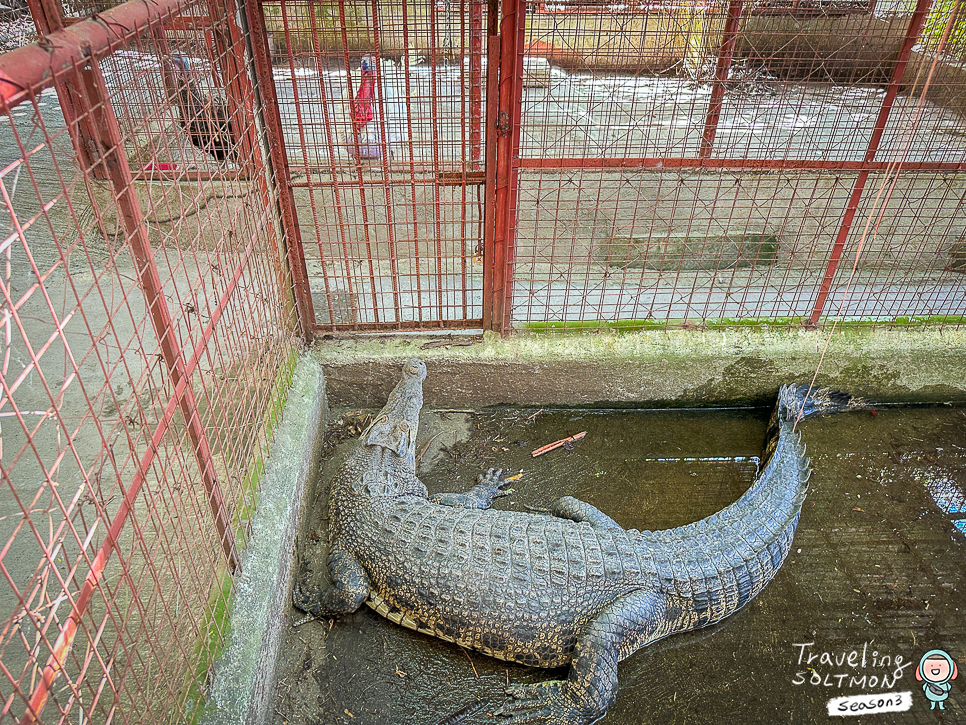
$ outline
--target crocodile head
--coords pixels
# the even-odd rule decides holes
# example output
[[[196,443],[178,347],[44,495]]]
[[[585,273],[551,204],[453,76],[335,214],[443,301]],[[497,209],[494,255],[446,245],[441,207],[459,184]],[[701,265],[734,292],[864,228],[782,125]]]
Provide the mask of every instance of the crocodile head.
[[[386,404],[377,416],[365,435],[365,446],[380,446],[393,452],[414,469],[415,465],[415,443],[418,426],[418,418],[422,403],[422,383],[426,376],[426,367],[422,360],[412,358],[404,365],[401,379],[391,393]]]

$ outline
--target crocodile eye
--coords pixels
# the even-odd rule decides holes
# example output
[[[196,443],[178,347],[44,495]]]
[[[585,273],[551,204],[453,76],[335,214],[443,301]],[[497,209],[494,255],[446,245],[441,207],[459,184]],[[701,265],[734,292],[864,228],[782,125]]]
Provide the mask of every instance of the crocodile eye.
[[[401,421],[397,424],[397,428],[401,431],[405,432],[409,432],[411,426],[405,421]]]

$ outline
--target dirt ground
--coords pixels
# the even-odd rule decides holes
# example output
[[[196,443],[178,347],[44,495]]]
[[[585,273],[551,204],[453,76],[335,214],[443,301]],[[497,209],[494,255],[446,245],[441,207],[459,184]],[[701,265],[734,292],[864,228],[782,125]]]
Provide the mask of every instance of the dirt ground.
[[[916,665],[927,650],[942,648],[961,663],[966,659],[966,541],[961,530],[966,519],[966,409],[959,407],[889,407],[806,422],[802,431],[815,467],[792,552],[775,578],[753,602],[718,626],[669,639],[637,652],[621,664],[619,696],[603,723],[809,723],[826,721],[830,699],[850,695],[903,691],[911,705],[905,712],[849,718],[858,723],[954,723],[966,719],[962,677],[955,680],[944,710],[931,710],[915,675]],[[571,494],[595,504],[626,527],[660,529],[684,524],[713,513],[739,496],[753,478],[769,411],[764,409],[662,411],[492,408],[468,414],[423,410],[417,452],[426,447],[418,473],[432,492],[467,489],[478,471],[497,465],[523,472],[511,495],[497,500],[497,507],[539,511],[561,495]],[[565,674],[514,666],[402,628],[364,607],[350,617],[303,622],[301,612],[291,609],[276,695],[274,725],[499,723],[492,714],[505,700],[506,683],[534,682]],[[317,484],[316,503],[296,550],[311,579],[324,581],[325,500],[329,478],[351,442],[349,438],[328,455]],[[585,429],[588,435],[573,446],[533,459],[530,450]],[[336,412],[330,441],[345,436],[349,418]]]

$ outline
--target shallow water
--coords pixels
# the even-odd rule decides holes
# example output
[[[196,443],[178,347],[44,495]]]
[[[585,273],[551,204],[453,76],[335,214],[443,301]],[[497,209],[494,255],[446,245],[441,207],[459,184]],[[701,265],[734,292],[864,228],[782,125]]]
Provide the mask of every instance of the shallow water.
[[[618,699],[602,723],[808,723],[826,720],[830,698],[866,693],[907,692],[908,712],[848,718],[848,722],[965,722],[962,676],[955,681],[944,712],[930,710],[914,672],[926,650],[942,647],[962,664],[966,657],[966,543],[956,524],[962,521],[962,487],[966,479],[966,410],[959,408],[885,408],[805,422],[801,427],[815,469],[795,541],[785,565],[755,601],[718,626],[671,638],[637,652],[620,665]],[[420,475],[431,492],[468,489],[477,473],[493,465],[523,472],[510,495],[497,500],[496,507],[538,511],[568,493],[594,504],[626,527],[659,529],[684,524],[710,514],[739,497],[752,480],[768,417],[768,410],[626,411],[488,409],[471,416],[422,412],[417,452],[424,450]],[[409,723],[430,725],[501,722],[488,714],[503,702],[506,683],[534,682],[565,674],[517,667],[399,627],[366,608],[333,622],[313,621],[289,629],[276,698],[276,723]],[[323,577],[326,481],[339,457],[335,454],[320,479],[320,503],[298,550],[312,577]],[[534,460],[530,450],[582,431],[588,434],[571,449],[560,448]],[[860,665],[850,667],[846,658],[853,650]],[[290,609],[289,622],[298,622],[302,614]]]

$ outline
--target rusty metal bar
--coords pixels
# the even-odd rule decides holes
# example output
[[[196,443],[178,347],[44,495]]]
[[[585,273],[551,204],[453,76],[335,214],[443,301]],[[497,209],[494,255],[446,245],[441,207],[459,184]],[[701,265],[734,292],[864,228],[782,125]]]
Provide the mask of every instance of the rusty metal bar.
[[[379,41],[380,30],[379,25],[379,5],[377,0],[372,0],[371,6],[372,18],[372,29],[375,59],[375,99],[379,112],[379,136],[381,152],[382,184],[386,201],[386,227],[390,261],[393,308],[397,324],[402,325],[402,308],[400,303],[399,272],[392,192],[391,186],[389,182],[391,150],[388,125],[388,109],[383,84],[384,72]]]
[[[434,2],[429,4],[430,33],[429,39],[430,87],[430,100],[432,125],[431,132],[432,163],[434,176],[438,176],[441,169],[440,148],[440,130],[437,121],[440,114],[439,91],[440,93],[438,63],[440,55],[437,43],[437,31],[438,23],[437,4]],[[442,309],[443,292],[442,273],[442,227],[439,186],[435,185],[433,189],[435,248],[435,270],[437,278],[436,291],[437,305]]]
[[[729,5],[723,33],[722,42],[718,56],[715,76],[702,138],[699,154],[702,158],[710,155],[716,133],[735,45],[739,28],[743,5],[743,0],[731,0]]]
[[[308,273],[295,203],[278,102],[273,76],[270,52],[265,41],[266,34],[262,31],[247,34],[251,44],[252,55],[261,99],[260,117],[265,129],[270,168],[266,172],[276,180],[278,204],[283,227],[280,256],[287,264],[301,337],[310,343],[315,327],[315,316],[314,305],[308,280]],[[261,29],[266,27],[262,4],[256,0],[245,0],[245,10],[249,26]]]
[[[471,171],[479,171],[483,155],[482,143],[483,139],[482,74],[483,34],[483,0],[470,0],[469,25],[470,47],[469,70],[470,138],[471,147],[470,166]]]
[[[28,0],[27,4],[32,18],[37,29],[38,35],[45,36],[63,29],[66,25],[64,21],[62,4],[53,0]]]
[[[150,25],[179,12],[184,0],[131,0],[123,4],[46,36],[43,40],[0,55],[0,94],[11,109],[28,98],[28,88],[35,92],[53,85],[56,78],[72,67],[81,67],[89,60],[99,60]]]
[[[900,86],[903,74],[920,31],[932,5],[932,0],[918,0],[915,10],[911,19],[896,63],[871,136],[863,162],[867,164],[872,162],[878,150],[887,121]],[[832,249],[827,267],[809,319],[809,324],[816,325],[823,313],[843,251],[851,230],[852,224],[868,179],[870,171],[866,169],[862,171],[856,179],[846,210]]]
[[[486,131],[485,160],[483,247],[483,267],[482,328],[487,329],[498,329],[494,316],[494,261],[496,240],[496,185],[497,125],[500,108],[498,88],[501,46],[499,32],[499,17],[500,4],[499,0],[488,0],[487,29],[487,61],[485,125]]]
[[[279,164],[276,152],[285,160],[285,141],[282,133],[270,55],[263,32],[251,33],[252,18],[249,14],[249,6],[256,6],[260,13],[261,3],[245,3],[237,22],[233,13],[226,13],[232,45],[240,51],[242,58],[233,58],[232,66],[243,79],[238,89],[244,98],[245,122],[248,126],[242,151],[258,183],[260,193],[266,206],[275,206],[283,227],[281,240],[277,236],[275,228],[271,226],[270,237],[275,245],[283,272],[282,284],[290,291],[301,338],[307,343],[311,343],[314,312],[298,223],[286,224],[286,209],[290,211],[292,220],[296,220],[294,199],[290,186],[279,182],[279,177],[290,178],[287,162]],[[256,129],[256,117],[269,140],[264,147],[260,147]],[[251,85],[248,69],[244,62],[246,55],[251,59],[251,67],[259,84],[257,88]],[[255,27],[265,29],[264,17],[260,17]],[[294,246],[297,259],[292,259],[291,251]],[[271,125],[273,119],[278,123],[276,128]],[[235,172],[242,176],[245,171]]]
[[[512,291],[512,275],[513,245],[516,228],[516,204],[519,161],[520,122],[522,110],[522,81],[526,15],[525,0],[507,0],[504,5],[499,38],[500,47],[499,108],[495,124],[496,138],[496,174],[494,192],[494,236],[492,248],[492,272],[493,280],[490,319],[491,329],[504,333],[508,331]]]
[[[371,215],[364,180],[364,172],[362,159],[362,146],[360,142],[360,129],[353,122],[352,131],[355,176],[359,191],[359,210],[362,222],[362,230],[368,265],[368,274],[370,279],[376,278],[373,250]],[[350,65],[350,46],[348,34],[348,24],[345,5],[345,0],[338,0],[339,12],[338,16],[341,33],[344,67],[347,79],[348,97],[355,98],[356,91],[352,83],[352,69]],[[377,285],[373,285],[370,293],[374,317],[377,323],[382,321],[380,317],[381,309],[378,299]]]
[[[226,80],[225,93],[228,104],[228,118],[238,150],[238,157],[243,167],[250,167],[256,156],[257,141],[254,125],[251,121],[254,113],[254,93],[244,65],[245,54],[244,34],[238,26],[233,13],[223,11],[214,0],[209,0],[208,5],[212,20],[217,18],[217,22],[211,22],[216,51],[215,63],[221,72],[222,78]]]
[[[346,290],[350,297],[356,293],[351,275],[350,244],[347,216],[344,209],[344,196],[340,194],[340,186],[334,186],[333,192],[342,265],[345,270]],[[320,99],[325,123],[329,165],[325,170],[330,174],[333,182],[337,181],[338,171],[335,151],[338,141],[333,128],[333,120],[328,109],[328,95],[325,82],[320,77],[319,86]],[[323,50],[321,46],[317,14],[311,13],[311,20],[313,53],[319,68],[324,66]],[[331,286],[327,275],[325,285],[326,307],[330,314],[330,321],[334,319],[330,292]],[[324,258],[325,250],[320,240],[319,246],[320,258]],[[283,2],[280,6],[284,20],[287,5]],[[404,34],[405,28],[406,8],[403,0]],[[293,95],[298,93],[297,84],[293,84]],[[286,38],[289,37],[288,23],[286,21]],[[322,30],[325,30],[325,18],[322,18]],[[314,195],[310,195],[315,212]],[[300,134],[305,132],[300,127]],[[353,140],[358,138],[353,134]]]
[[[966,162],[903,162],[899,163],[870,161],[789,159],[723,158],[698,158],[674,157],[632,158],[628,157],[594,158],[519,158],[519,167],[525,169],[542,169],[546,170],[561,169],[653,169],[657,170],[706,168],[713,169],[776,170],[780,169],[799,170],[870,172],[887,170],[931,172],[966,172]]]
[[[526,0],[515,0],[516,4],[515,28],[511,25],[509,29],[513,43],[509,55],[513,65],[508,64],[510,86],[507,90],[511,107],[510,122],[511,126],[509,143],[506,151],[508,166],[508,174],[506,191],[508,204],[506,222],[506,234],[503,246],[504,255],[502,284],[503,288],[501,334],[510,333],[510,326],[512,303],[513,265],[518,213],[517,215],[521,127],[525,39],[526,33]],[[509,61],[504,56],[501,61]],[[501,104],[504,98],[501,91]],[[498,173],[501,168],[498,161]]]

